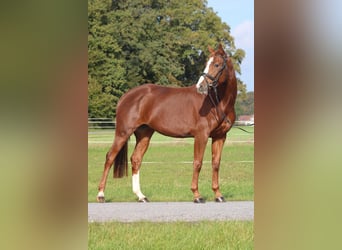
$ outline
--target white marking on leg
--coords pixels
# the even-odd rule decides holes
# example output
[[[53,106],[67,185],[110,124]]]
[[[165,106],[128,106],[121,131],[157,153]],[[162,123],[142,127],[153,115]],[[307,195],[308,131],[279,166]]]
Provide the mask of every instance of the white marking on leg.
[[[145,194],[144,196],[140,189],[139,171],[138,170],[137,174],[133,174],[132,177],[132,185],[133,193],[135,193],[138,197],[140,201],[142,199],[145,198]]]
[[[207,74],[209,71],[210,64],[211,64],[214,58],[212,56],[208,61],[206,67],[203,72],[203,73]],[[201,76],[198,81],[196,85],[196,88],[199,89],[200,87],[201,82],[205,79],[203,78],[205,77]]]
[[[103,191],[99,191],[98,195],[96,196],[100,197],[104,197],[104,192]]]

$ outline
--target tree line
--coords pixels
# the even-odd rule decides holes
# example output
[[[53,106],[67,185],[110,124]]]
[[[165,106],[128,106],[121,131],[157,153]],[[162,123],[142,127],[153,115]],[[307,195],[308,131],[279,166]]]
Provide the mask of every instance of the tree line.
[[[236,72],[241,73],[240,66],[245,54],[243,50],[235,47],[234,40],[230,33],[230,26],[222,21],[211,8],[207,7],[207,0],[88,0],[88,117],[115,117],[116,106],[119,99],[125,92],[136,86],[147,83],[174,86],[188,86],[196,83],[205,65],[208,54],[207,45],[215,47],[220,43],[224,46],[226,51],[232,58]],[[246,85],[238,78],[238,103],[247,99]]]

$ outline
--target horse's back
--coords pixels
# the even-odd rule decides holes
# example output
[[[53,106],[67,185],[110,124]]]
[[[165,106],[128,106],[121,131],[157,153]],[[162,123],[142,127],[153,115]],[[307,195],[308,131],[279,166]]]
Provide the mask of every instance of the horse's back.
[[[195,86],[187,87],[171,87],[161,86],[153,84],[145,84],[140,86],[133,88],[123,95],[118,104],[118,110],[122,106],[126,106],[127,104],[131,104],[130,106],[138,105],[141,101],[153,103],[157,103],[165,101],[169,99],[176,101],[181,98],[189,98],[190,93],[195,93]]]

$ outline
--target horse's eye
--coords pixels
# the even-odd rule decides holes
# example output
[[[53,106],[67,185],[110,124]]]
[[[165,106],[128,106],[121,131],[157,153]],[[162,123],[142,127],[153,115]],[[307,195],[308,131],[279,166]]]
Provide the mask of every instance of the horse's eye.
[[[219,64],[216,63],[214,66],[217,68],[219,67]]]

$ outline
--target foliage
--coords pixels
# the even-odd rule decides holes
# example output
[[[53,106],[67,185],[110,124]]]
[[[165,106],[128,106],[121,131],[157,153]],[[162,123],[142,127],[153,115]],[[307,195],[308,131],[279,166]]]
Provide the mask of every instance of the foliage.
[[[237,115],[237,116],[244,115],[250,115],[254,114],[254,92],[247,92],[247,93],[243,95],[241,93],[240,98],[237,99],[235,107]]]
[[[149,82],[162,85],[185,86],[194,84],[203,70],[208,55],[207,45],[214,47],[221,42],[233,59],[235,70],[240,73],[240,64],[245,55],[243,50],[235,48],[234,40],[230,33],[230,27],[220,19],[212,9],[207,7],[207,0],[112,0],[88,0],[88,7],[88,100],[88,117],[115,117],[115,107],[122,94],[131,88]],[[246,93],[245,85],[239,80],[239,92]]]

